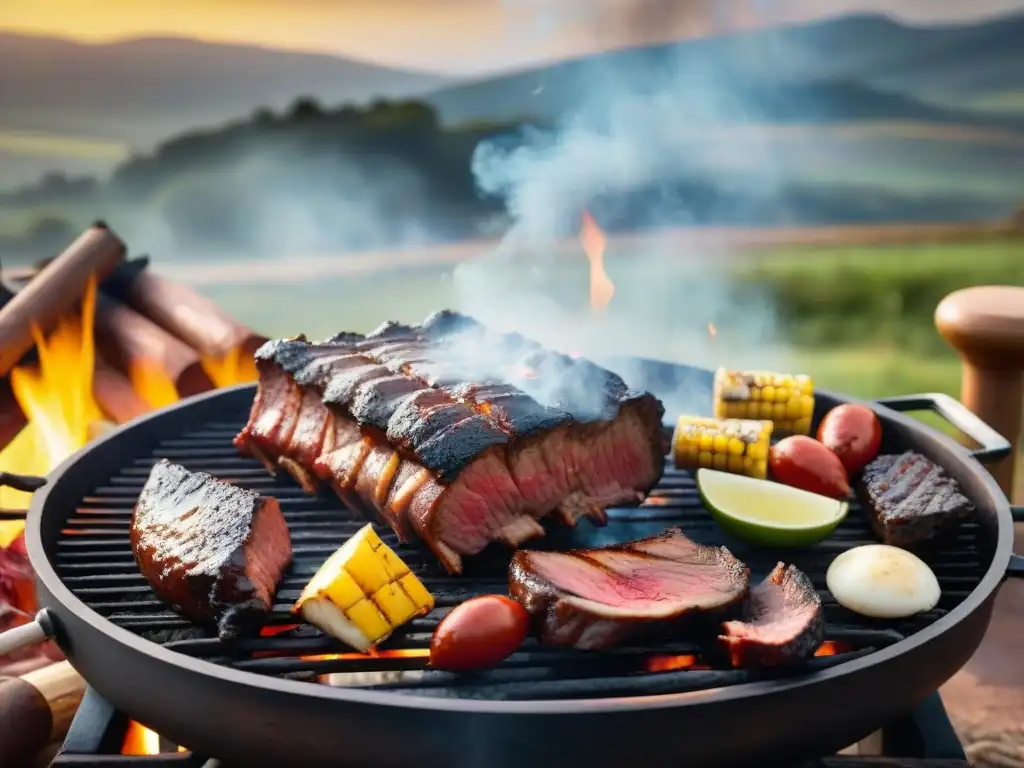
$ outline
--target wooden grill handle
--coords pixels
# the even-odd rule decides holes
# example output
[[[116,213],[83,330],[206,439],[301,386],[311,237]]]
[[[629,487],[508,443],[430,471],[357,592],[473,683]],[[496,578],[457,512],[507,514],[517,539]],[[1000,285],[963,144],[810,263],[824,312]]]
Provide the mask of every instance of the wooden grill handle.
[[[68,661],[51,664],[18,677],[0,677],[0,766],[26,766],[32,757],[54,740],[62,738],[67,732],[84,694],[85,682]]]
[[[1015,460],[1022,426],[1022,407],[1024,403],[1024,288],[1007,286],[979,286],[953,292],[940,302],[935,313],[935,323],[939,332],[956,351],[962,360],[961,400],[966,406],[1011,443],[1012,453],[1009,457],[990,466],[990,470],[1007,496],[1012,496]]]

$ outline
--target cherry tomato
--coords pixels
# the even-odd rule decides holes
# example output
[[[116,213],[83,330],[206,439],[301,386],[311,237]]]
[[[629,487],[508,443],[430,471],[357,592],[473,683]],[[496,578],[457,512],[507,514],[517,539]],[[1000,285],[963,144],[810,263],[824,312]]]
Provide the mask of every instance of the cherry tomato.
[[[872,409],[861,404],[843,404],[829,411],[820,424],[817,435],[819,441],[835,453],[851,475],[860,471],[877,455],[881,444],[882,432],[880,421]]]
[[[467,671],[493,667],[516,650],[526,637],[529,626],[529,615],[521,604],[504,595],[487,595],[471,599],[457,606],[441,620],[432,637],[430,648],[430,663],[432,667],[453,671]]]
[[[845,468],[837,455],[823,444],[807,436],[798,435],[785,438],[771,448],[769,456],[769,467],[772,478],[778,482],[818,494],[835,498],[845,498],[849,492],[849,482]]]

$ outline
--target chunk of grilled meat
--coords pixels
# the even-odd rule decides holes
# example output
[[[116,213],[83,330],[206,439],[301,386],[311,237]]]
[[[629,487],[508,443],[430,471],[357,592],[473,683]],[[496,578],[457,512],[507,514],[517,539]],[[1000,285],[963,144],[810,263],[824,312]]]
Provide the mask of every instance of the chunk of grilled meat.
[[[553,512],[570,525],[583,516],[602,526],[608,505],[636,505],[660,478],[664,462],[661,442],[662,404],[650,394],[630,391],[620,377],[587,361],[555,353],[520,335],[495,333],[469,317],[442,311],[413,327],[389,322],[369,335],[341,334],[318,344],[299,339],[268,342],[256,354],[261,379],[249,422],[234,441],[240,450],[289,470],[306,486],[311,475],[328,483],[352,509],[379,514],[404,541],[414,534],[424,540],[451,573],[461,572],[463,556],[473,555],[495,540],[515,546],[544,532],[538,520]]]
[[[780,562],[763,582],[752,589],[744,606],[744,620],[723,622],[720,640],[729,652],[733,665],[737,667],[773,667],[799,664],[812,657],[824,640],[824,621],[821,599],[809,578],[794,566]]]
[[[975,508],[961,491],[958,483],[947,475],[945,471],[920,454],[909,451],[899,455],[883,455],[876,458],[866,466],[856,486],[856,491],[869,517],[876,535],[885,543],[896,546],[909,547],[951,530],[973,515]]]
[[[222,639],[230,639],[249,628],[271,608],[278,581],[293,557],[288,527],[276,500],[223,482],[205,473],[193,473],[164,459],[156,463],[137,501],[131,521],[130,535],[133,552],[140,570],[157,594],[185,617],[200,624],[215,624]]]
[[[563,553],[521,550],[514,554],[509,571],[510,594],[530,612],[543,643],[599,651],[624,643],[640,633],[670,629],[696,614],[717,614],[742,601],[748,593],[750,571],[725,548],[701,545],[690,540],[674,527],[659,535],[618,545]]]

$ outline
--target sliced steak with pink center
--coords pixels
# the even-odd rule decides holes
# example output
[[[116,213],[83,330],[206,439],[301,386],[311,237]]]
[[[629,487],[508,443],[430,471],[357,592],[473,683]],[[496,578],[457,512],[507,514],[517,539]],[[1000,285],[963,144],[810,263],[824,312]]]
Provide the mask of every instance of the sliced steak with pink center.
[[[669,631],[683,620],[701,614],[718,614],[741,602],[748,595],[749,570],[725,548],[696,544],[675,528],[660,535],[619,545],[563,553],[521,550],[514,554],[509,571],[510,594],[530,612],[543,643],[589,650],[606,649],[626,642],[642,632]]]
[[[403,539],[415,534],[431,547],[451,573],[460,572],[462,556],[475,554],[496,540],[515,546],[544,532],[539,520],[553,512],[568,525],[583,517],[604,525],[608,505],[636,505],[661,476],[663,461],[660,439],[663,405],[650,394],[630,391],[618,376],[589,362],[553,352],[520,335],[495,333],[470,318],[444,311],[413,327],[389,322],[369,335],[341,334],[318,344],[299,339],[269,342],[256,353],[261,380],[249,423],[235,441],[240,449],[269,457],[303,480],[290,464],[297,464],[329,483],[348,505],[377,512]],[[290,395],[282,376],[299,392]]]
[[[744,607],[745,617],[744,621],[730,621],[723,624],[720,640],[728,650],[735,667],[763,667],[799,664],[812,657],[824,640],[824,623],[821,599],[809,578],[794,566],[779,563],[764,581],[752,589]]]

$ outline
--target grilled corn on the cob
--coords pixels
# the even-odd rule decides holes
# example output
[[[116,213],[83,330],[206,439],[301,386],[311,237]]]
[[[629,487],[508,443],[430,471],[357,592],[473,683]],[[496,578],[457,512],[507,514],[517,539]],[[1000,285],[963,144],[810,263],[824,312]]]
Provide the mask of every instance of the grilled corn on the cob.
[[[678,420],[673,439],[673,455],[675,466],[681,469],[711,468],[763,479],[767,478],[767,462],[773,428],[772,422],[743,419],[725,419],[703,418],[683,415]]]
[[[404,562],[385,544],[369,524],[361,529],[324,563],[302,592],[293,609],[309,622],[361,652],[365,652],[387,638],[393,630],[416,616],[428,613],[434,606],[434,598]]]
[[[758,371],[731,371],[721,368],[716,371],[713,391],[714,413],[717,418],[758,419],[774,421],[776,434],[809,434],[814,411],[814,392],[812,379],[807,376]]]

